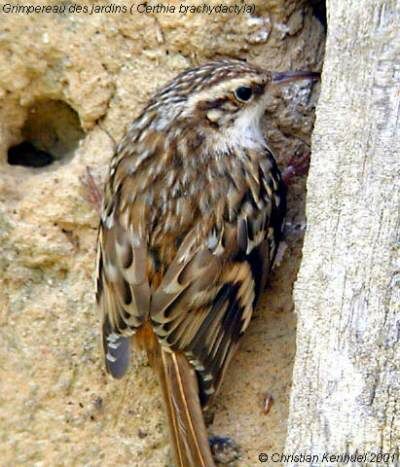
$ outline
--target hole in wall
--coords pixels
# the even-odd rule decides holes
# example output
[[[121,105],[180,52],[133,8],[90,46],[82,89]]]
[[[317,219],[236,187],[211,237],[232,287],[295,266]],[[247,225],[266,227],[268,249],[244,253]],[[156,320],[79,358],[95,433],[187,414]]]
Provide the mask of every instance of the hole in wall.
[[[38,168],[48,166],[58,161],[65,162],[71,160],[80,140],[84,135],[78,115],[69,105],[62,101],[58,100],[40,100],[30,107],[24,124],[21,131],[22,139],[20,143],[9,148],[7,158],[9,165],[17,165],[34,168]]]
[[[42,151],[38,149],[31,143],[27,141],[23,142],[10,148],[8,152],[8,163],[11,165],[19,165],[29,167],[43,167],[49,165],[54,161],[54,157],[49,153]]]

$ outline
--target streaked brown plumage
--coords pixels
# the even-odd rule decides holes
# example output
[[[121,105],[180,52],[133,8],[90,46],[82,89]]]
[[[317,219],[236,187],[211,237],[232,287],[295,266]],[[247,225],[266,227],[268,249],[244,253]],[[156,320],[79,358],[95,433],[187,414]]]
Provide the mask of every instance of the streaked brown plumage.
[[[260,120],[264,112],[264,97],[274,82],[311,77],[308,73],[287,74],[271,73],[238,60],[220,60],[186,71],[158,92],[150,101],[142,113],[131,125],[113,157],[105,193],[98,242],[97,300],[103,315],[103,342],[107,371],[116,378],[122,377],[129,365],[132,334],[140,348],[146,349],[152,366],[157,369],[163,390],[177,466],[214,466],[208,443],[202,411],[219,388],[223,375],[243,333],[248,326],[253,310],[274,260],[281,234],[285,207],[285,189],[277,166],[260,130]]]

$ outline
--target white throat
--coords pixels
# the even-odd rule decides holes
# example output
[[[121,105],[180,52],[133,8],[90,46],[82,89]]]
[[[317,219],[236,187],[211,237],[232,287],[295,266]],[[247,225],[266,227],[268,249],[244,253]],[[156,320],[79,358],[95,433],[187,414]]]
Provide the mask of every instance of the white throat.
[[[266,146],[266,142],[261,130],[261,120],[264,110],[264,106],[260,104],[256,106],[252,106],[242,110],[240,116],[236,118],[230,126],[223,130],[219,130],[211,140],[207,149],[222,155],[222,154],[231,152],[236,148],[261,149]]]

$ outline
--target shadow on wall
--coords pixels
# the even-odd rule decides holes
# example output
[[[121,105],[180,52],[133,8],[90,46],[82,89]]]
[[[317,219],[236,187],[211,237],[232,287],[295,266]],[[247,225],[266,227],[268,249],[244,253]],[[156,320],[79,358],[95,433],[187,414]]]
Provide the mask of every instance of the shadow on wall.
[[[10,165],[16,165],[35,168],[39,168],[51,165],[53,162],[58,161],[66,162],[72,158],[73,154],[84,134],[80,124],[79,116],[69,105],[62,101],[58,100],[38,100],[28,111],[27,117],[21,132],[22,140],[20,143],[9,148],[7,156],[7,160]]]

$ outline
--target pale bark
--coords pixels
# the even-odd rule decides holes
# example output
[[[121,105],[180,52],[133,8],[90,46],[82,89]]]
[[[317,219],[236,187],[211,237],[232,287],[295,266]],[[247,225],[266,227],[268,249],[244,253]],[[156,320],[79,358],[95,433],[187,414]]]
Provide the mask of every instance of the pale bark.
[[[399,234],[400,179],[399,175],[400,41],[399,36],[400,6],[397,0],[334,1],[328,2],[328,35],[322,85],[313,140],[312,160],[307,187],[307,229],[300,272],[295,288],[295,301],[298,318],[297,351],[291,400],[286,453],[333,454],[375,452],[398,453],[400,442],[400,336],[399,289],[400,279]],[[321,458],[301,465],[321,465]],[[393,457],[387,465],[400,465]],[[323,465],[344,465],[341,461]]]

